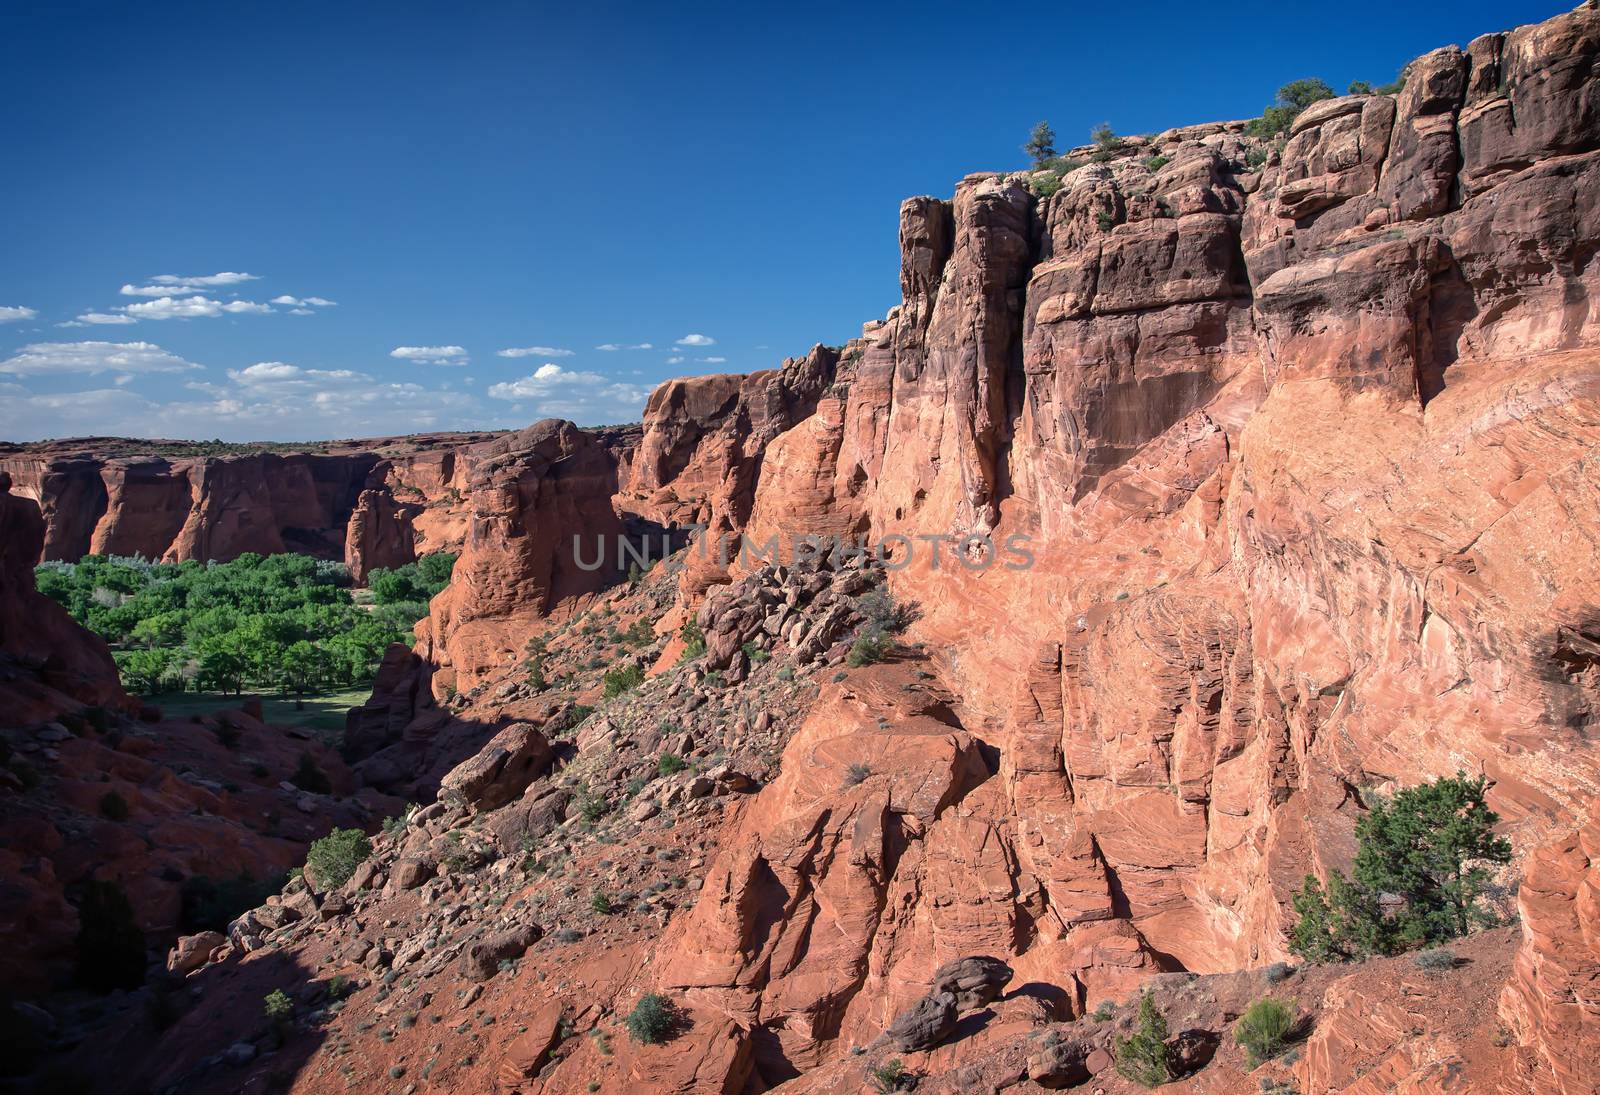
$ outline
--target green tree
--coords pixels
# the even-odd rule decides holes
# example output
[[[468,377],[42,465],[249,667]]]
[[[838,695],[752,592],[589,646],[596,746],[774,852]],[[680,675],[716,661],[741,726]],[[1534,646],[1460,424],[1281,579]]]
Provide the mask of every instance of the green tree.
[[[329,662],[328,656],[315,644],[302,639],[291,644],[282,651],[281,669],[285,686],[301,698],[325,679]]]
[[[1339,960],[1373,954],[1392,954],[1415,946],[1436,944],[1464,935],[1475,925],[1492,921],[1492,914],[1480,904],[1491,874],[1485,864],[1506,863],[1511,857],[1510,843],[1493,832],[1499,818],[1486,804],[1486,778],[1470,779],[1460,773],[1399,791],[1392,801],[1379,804],[1357,823],[1358,850],[1351,880],[1338,871],[1329,876],[1326,892],[1309,874],[1293,901],[1297,919],[1290,936],[1291,952],[1312,961]],[[1386,910],[1385,896],[1394,907]]]
[[[114,652],[113,658],[118,667],[125,688],[134,693],[143,695],[159,692],[172,667],[174,651],[158,648]]]
[[[242,692],[246,664],[244,659],[234,650],[224,646],[214,646],[200,654],[200,670],[202,679],[213,689],[224,692],[232,691],[236,695]]]
[[[1280,87],[1274,104],[1266,109],[1261,117],[1251,122],[1246,131],[1249,135],[1261,138],[1275,137],[1287,133],[1294,120],[1303,110],[1314,102],[1333,97],[1333,91],[1323,80],[1315,78],[1305,78],[1292,81]]]
[[[1334,92],[1326,82],[1318,78],[1305,78],[1292,81],[1282,86],[1277,93],[1278,105],[1294,108],[1298,113],[1315,102],[1334,97]]]
[[[1148,990],[1141,998],[1134,1032],[1128,1036],[1116,1038],[1114,1045],[1114,1058],[1119,1072],[1129,1079],[1146,1087],[1155,1087],[1172,1080],[1169,1052],[1166,1043],[1168,1031],[1166,1022]]]
[[[1483,864],[1509,862],[1511,843],[1493,832],[1500,818],[1485,804],[1487,778],[1470,779],[1462,773],[1402,790],[1389,803],[1381,803],[1357,824],[1360,846],[1353,867],[1354,882],[1371,893],[1401,895],[1405,905],[1395,916],[1397,934],[1408,945],[1439,942],[1466,934],[1473,925],[1493,920],[1478,903],[1491,874]]]
[[[1043,168],[1047,162],[1058,154],[1054,144],[1056,136],[1048,121],[1041,121],[1032,128],[1029,137],[1023,148],[1035,168]]]

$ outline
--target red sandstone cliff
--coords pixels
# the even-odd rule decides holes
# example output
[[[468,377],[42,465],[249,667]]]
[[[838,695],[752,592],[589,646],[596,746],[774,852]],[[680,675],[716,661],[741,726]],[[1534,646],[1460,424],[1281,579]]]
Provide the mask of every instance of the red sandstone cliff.
[[[1590,1091],[1595,1040],[1594,837],[1600,605],[1600,283],[1600,12],[1588,9],[1420,57],[1399,95],[1334,98],[1305,111],[1280,149],[1231,122],[1169,131],[1075,170],[1045,199],[1020,174],[968,176],[950,201],[916,197],[901,208],[903,302],[838,353],[822,349],[773,373],[674,381],[652,396],[639,446],[624,456],[563,424],[543,423],[465,460],[470,526],[455,579],[353,725],[375,744],[370,776],[394,787],[445,767],[446,743],[483,745],[443,780],[454,791],[387,839],[346,920],[286,927],[271,940],[313,968],[395,973],[350,1004],[339,1037],[354,1042],[398,1007],[475,1009],[519,1030],[496,1044],[469,1020],[365,1041],[359,1060],[444,1060],[435,1080],[461,1090],[855,1091],[893,1048],[938,1091],[1020,1090],[1083,1080],[1120,1094],[1098,1005],[1151,985],[1174,1017],[1217,1033],[1271,984],[1263,967],[1283,957],[1288,898],[1304,873],[1348,866],[1363,795],[1462,769],[1486,773],[1523,873],[1521,941],[1492,932],[1463,945],[1471,963],[1440,981],[1395,963],[1302,973],[1291,986],[1317,1025],[1293,1074],[1305,1092]],[[844,653],[864,580],[853,572],[719,566],[696,556],[635,592],[562,567],[560,534],[614,531],[622,510],[752,536],[854,532],[897,544],[891,588],[919,610],[908,648],[891,664],[848,670]],[[651,643],[652,680],[572,729],[572,700],[601,701],[600,668],[646,656],[605,645],[591,624],[673,620],[694,609],[709,638],[706,664],[674,669],[678,647]],[[645,990],[670,993],[689,1021],[666,1046],[626,1046],[615,1022]],[[1003,961],[1011,988],[985,1012],[938,991],[979,955]],[[530,685],[519,659],[532,636],[545,634],[581,687],[559,704]],[[1219,1062],[1183,1082],[1192,1092],[1259,1089],[1236,1046],[1211,1044]],[[982,567],[980,541],[943,545],[935,568],[926,537],[1028,537],[1031,568]],[[208,1013],[163,1042],[165,1078],[197,1065],[199,1037],[235,1037]],[[258,1009],[268,961],[255,957],[210,971],[209,985]],[[306,1069],[298,1090],[387,1089],[395,1075]],[[639,903],[604,917],[582,900],[602,886]],[[693,757],[701,770],[663,777],[660,752]],[[929,1038],[897,1020],[930,1000]]]
[[[1085,922],[1108,914],[1146,959],[1212,972],[1280,959],[1287,898],[1303,872],[1347,863],[1360,793],[1464,769],[1488,773],[1509,832],[1526,851],[1588,817],[1600,772],[1592,742],[1600,513],[1600,355],[1593,256],[1600,241],[1600,14],[1586,9],[1420,58],[1399,96],[1347,96],[1310,107],[1259,171],[1240,123],[1172,130],[1068,175],[1059,194],[1037,201],[1020,176],[972,175],[949,202],[915,198],[901,209],[904,303],[843,350],[835,384],[811,416],[765,445],[753,491],[719,513],[748,512],[752,537],[865,528],[870,538],[1026,534],[1038,561],[1030,570],[932,568],[924,551],[892,584],[922,610],[919,627],[1000,759],[998,777],[939,816],[917,817],[915,847],[888,876],[829,795],[813,795],[800,816],[779,805],[744,816],[658,982],[688,988],[697,1006],[775,1034],[786,1060],[813,1063],[831,1039],[886,1022],[944,960],[992,952],[1044,980],[1085,960]],[[680,505],[740,476],[714,426],[695,426],[711,442],[675,456]],[[786,943],[760,927],[814,900],[805,931],[835,941],[816,959],[836,975],[821,979],[793,955],[783,980],[769,967]],[[722,380],[683,381],[651,406],[706,401],[730,386]],[[1074,974],[1090,999],[1127,976],[1117,964]],[[788,895],[783,910],[752,894],[750,879],[776,873]],[[804,735],[792,741],[784,768],[817,764]],[[806,852],[822,824],[838,847],[820,860]],[[683,426],[647,415],[646,439]]]

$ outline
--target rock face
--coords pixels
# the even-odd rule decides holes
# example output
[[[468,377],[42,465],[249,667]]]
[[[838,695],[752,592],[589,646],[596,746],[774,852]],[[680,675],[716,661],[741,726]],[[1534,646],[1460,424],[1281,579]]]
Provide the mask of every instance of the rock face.
[[[1571,1095],[1592,1089],[1600,1070],[1600,861],[1600,812],[1595,812],[1588,824],[1536,851],[1530,859],[1518,895],[1518,909],[1523,925],[1523,938],[1513,977],[1503,992],[1499,1010],[1522,1047],[1514,1071],[1505,1080],[1502,1090],[1555,1095]]]
[[[0,712],[0,725],[17,725],[43,720],[84,706],[125,707],[130,703],[120,686],[117,670],[104,641],[79,626],[58,604],[37,592],[33,575],[44,541],[45,526],[36,504],[13,493],[9,474],[0,470]]]
[[[744,530],[754,539],[856,530],[911,557],[891,578],[896,596],[921,606],[915,634],[941,651],[965,714],[999,758],[994,778],[952,810],[914,815],[926,861],[874,878],[858,808],[818,788],[798,814],[788,771],[817,764],[805,730],[789,747],[782,777],[740,821],[662,978],[719,1012],[756,1023],[757,1069],[807,1068],[836,1029],[845,1040],[866,1020],[851,971],[891,969],[909,923],[931,933],[905,959],[948,956],[942,909],[964,909],[956,937],[1027,972],[1059,953],[1083,954],[1113,925],[1133,960],[1213,972],[1282,959],[1288,900],[1304,873],[1348,865],[1361,793],[1467,769],[1490,775],[1493,802],[1521,850],[1568,830],[1600,783],[1592,736],[1600,579],[1600,348],[1593,253],[1600,244],[1600,120],[1594,112],[1600,12],[1584,9],[1419,59],[1401,95],[1333,99],[1305,111],[1281,152],[1260,149],[1237,124],[1165,134],[1116,159],[1079,168],[1042,201],[1017,176],[972,175],[949,202],[916,198],[901,207],[903,303],[846,347],[814,412],[764,445]],[[1030,565],[972,567],[977,541],[933,564],[919,537],[1025,537]],[[720,476],[689,468],[733,469],[726,442],[703,440],[670,464],[707,507]],[[801,921],[826,940],[762,980],[752,973]],[[870,897],[885,885],[908,887],[919,915]],[[845,913],[855,929],[823,932],[809,919]],[[903,750],[892,771],[926,771],[928,758]],[[849,831],[851,851],[800,854],[800,841],[830,848]],[[770,911],[763,884],[792,896],[787,912]],[[717,620],[742,618],[713,592],[706,604]],[[1069,995],[1120,967],[1108,956]],[[802,917],[797,895],[832,891]],[[974,905],[963,880],[991,879]],[[695,436],[723,437],[701,414]],[[646,439],[671,432],[647,416]],[[740,532],[735,505],[716,510]]]
[[[16,492],[39,503],[45,522],[43,558],[73,561],[87,553],[135,555],[166,561],[232,559],[243,553],[297,552],[347,562],[359,581],[370,568],[399,566],[421,554],[458,548],[465,531],[459,471],[462,453],[493,441],[495,434],[456,434],[329,444],[313,452],[260,452],[206,456],[188,455],[193,447],[171,442],[127,442],[111,439],[0,446],[0,469],[12,475]]]
[[[568,422],[547,419],[472,454],[468,493],[471,517],[466,539],[450,585],[433,601],[428,622],[418,625],[419,651],[442,672],[441,682],[461,690],[471,687],[487,668],[520,657],[527,638],[538,630],[539,622],[583,597],[613,584],[625,566],[616,545],[625,530],[611,503],[617,488],[616,461],[594,437]]]

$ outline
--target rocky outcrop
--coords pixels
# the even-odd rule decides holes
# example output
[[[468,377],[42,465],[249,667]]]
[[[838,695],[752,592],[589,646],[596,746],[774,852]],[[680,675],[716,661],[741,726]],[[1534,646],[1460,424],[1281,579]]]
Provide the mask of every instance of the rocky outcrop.
[[[398,567],[415,560],[417,535],[415,521],[418,507],[397,501],[391,491],[382,489],[363,489],[347,522],[343,557],[355,582],[364,584],[372,569]]]
[[[104,642],[78,625],[58,604],[37,592],[33,575],[44,541],[45,525],[37,505],[13,493],[9,474],[0,470],[0,712],[0,725],[23,725],[87,706],[125,708],[130,702],[121,689],[117,669]]]
[[[626,565],[617,545],[625,530],[611,503],[618,486],[615,461],[593,436],[566,422],[548,419],[472,453],[468,494],[471,516],[467,536],[449,586],[433,601],[428,622],[418,625],[419,652],[436,668],[438,687],[471,688],[488,669],[521,657],[527,639],[541,629],[541,621],[617,581]]]
[[[738,548],[737,535],[746,528],[755,499],[757,481],[770,442],[812,414],[833,380],[838,353],[819,344],[805,357],[786,360],[780,369],[749,374],[693,377],[670,381],[655,390],[645,408],[645,427],[620,486],[618,503],[624,509],[667,526],[700,526],[698,546],[684,572],[684,590],[692,596],[725,579]]]
[[[1501,1090],[1549,1095],[1574,1095],[1592,1089],[1600,1070],[1600,814],[1582,827],[1537,850],[1529,860],[1518,894],[1518,909],[1524,931],[1513,974],[1500,999],[1500,1013],[1522,1047],[1512,1073],[1506,1077]]]

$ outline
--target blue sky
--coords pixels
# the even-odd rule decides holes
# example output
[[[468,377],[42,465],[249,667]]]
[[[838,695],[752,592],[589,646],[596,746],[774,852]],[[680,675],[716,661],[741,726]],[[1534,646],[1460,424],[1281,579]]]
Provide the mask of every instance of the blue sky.
[[[908,194],[947,194],[968,171],[1024,166],[1019,147],[1033,122],[1047,117],[1068,145],[1103,120],[1125,134],[1259,113],[1279,84],[1300,76],[1383,82],[1418,52],[1557,13],[1570,4],[1465,2],[1424,7],[1357,0],[1317,10],[1240,2],[1222,10],[1183,4],[823,4],[243,3],[56,3],[10,5],[0,40],[0,148],[0,439],[91,434],[289,440],[519,425],[553,414],[592,424],[636,419],[649,388],[672,375],[765,368],[820,341],[840,343],[897,301],[897,203]]]

